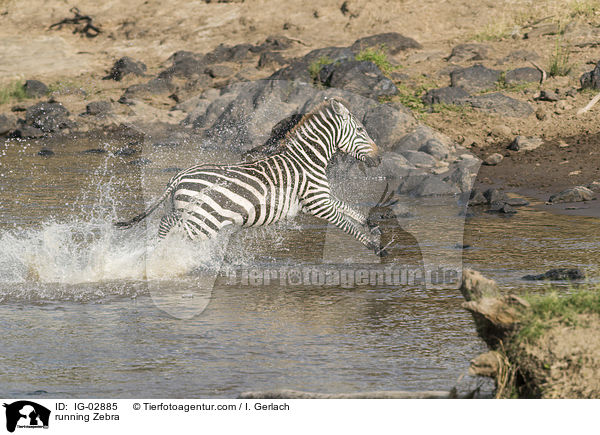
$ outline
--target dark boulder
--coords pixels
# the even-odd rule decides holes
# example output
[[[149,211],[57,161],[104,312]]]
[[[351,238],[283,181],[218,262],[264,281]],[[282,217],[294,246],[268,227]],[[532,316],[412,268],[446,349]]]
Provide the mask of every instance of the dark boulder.
[[[267,37],[265,41],[260,45],[253,48],[252,51],[262,52],[273,51],[281,51],[286,50],[292,47],[295,42],[291,39],[281,35],[273,35],[268,37]]]
[[[390,54],[394,55],[402,51],[405,51],[409,49],[418,49],[422,48],[421,44],[411,38],[407,37],[395,32],[378,34],[356,40],[350,48],[355,54],[367,48],[377,48],[384,46],[386,51]]]
[[[484,194],[483,195],[486,199],[488,204],[500,203],[504,203],[506,202],[506,198],[505,194],[496,189],[492,188],[491,188],[482,193]]]
[[[579,269],[575,268],[555,268],[548,271],[542,274],[534,275],[526,275],[521,279],[528,280],[541,280],[564,281],[572,281],[581,280],[585,279],[585,273]]]
[[[120,81],[127,75],[132,74],[136,76],[144,76],[147,68],[145,64],[126,56],[121,58],[115,62],[108,75],[103,78],[105,80],[111,79],[116,81]]]
[[[442,87],[444,88],[433,89],[429,90],[422,98],[423,102],[430,105],[437,104],[443,104],[462,105],[467,103],[467,99],[470,95],[461,87]]]
[[[212,78],[219,79],[226,78],[232,76],[235,72],[232,68],[226,65],[219,64],[215,64],[206,68],[204,72]]]
[[[37,138],[42,137],[46,134],[40,129],[26,124],[20,124],[16,129],[11,132],[9,136],[16,138]]]
[[[36,98],[44,96],[48,94],[49,90],[47,86],[43,82],[36,80],[27,80],[23,86],[26,98]]]
[[[412,114],[402,106],[390,104],[378,104],[373,102],[367,106],[362,120],[363,124],[370,136],[375,142],[379,148],[385,150],[389,149],[410,131],[410,129],[416,127],[416,121]]]
[[[14,130],[17,126],[17,120],[15,116],[11,114],[7,115],[4,114],[0,114],[0,136],[8,134],[10,131]]]
[[[490,48],[488,45],[476,43],[466,43],[464,44],[460,44],[454,47],[450,55],[447,59],[450,62],[455,62],[474,61],[487,59],[489,54]]]
[[[327,86],[338,88],[370,98],[376,98],[384,96],[392,96],[398,93],[398,90],[392,81],[383,75],[380,69],[373,62],[365,61],[347,61],[336,64],[332,64],[331,72],[322,83]]]
[[[282,68],[271,75],[269,79],[286,80],[295,80],[307,83],[311,83],[313,79],[310,73],[311,66],[319,62],[329,63],[333,64],[354,59],[355,55],[348,47],[326,47],[312,51],[300,58],[293,59],[288,66]]]
[[[285,60],[281,54],[277,52],[273,51],[264,51],[260,56],[257,65],[259,69],[272,68],[280,66],[285,64]]]
[[[489,94],[473,96],[468,99],[468,103],[473,107],[489,113],[497,114],[505,116],[522,118],[530,116],[534,111],[534,110],[529,103],[517,100],[498,92]]]
[[[462,87],[469,93],[479,92],[496,88],[499,80],[501,77],[501,71],[489,69],[480,64],[478,64],[471,67],[458,69],[454,71],[450,74],[451,82],[451,87]]]
[[[473,189],[470,193],[469,205],[472,206],[477,206],[484,205],[488,204],[488,200],[480,189]]]
[[[104,117],[112,112],[112,104],[108,101],[95,101],[87,104],[85,114],[93,116]]]
[[[26,108],[25,123],[30,126],[37,128],[46,133],[54,132],[64,128],[72,128],[75,124],[68,119],[69,113],[67,109],[60,103],[54,103],[42,102]]]
[[[535,83],[540,83],[542,78],[542,73],[538,69],[530,67],[522,67],[507,72],[504,79],[506,84],[512,84]]]

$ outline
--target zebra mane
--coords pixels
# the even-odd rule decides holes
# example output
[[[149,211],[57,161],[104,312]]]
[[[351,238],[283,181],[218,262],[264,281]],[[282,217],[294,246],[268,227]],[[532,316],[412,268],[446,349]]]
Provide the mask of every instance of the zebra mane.
[[[283,139],[281,144],[284,148],[287,146],[288,140],[292,138],[297,132],[307,121],[311,119],[317,114],[321,112],[325,107],[329,107],[331,102],[333,99],[326,99],[313,108],[312,110],[304,115],[285,135]],[[336,98],[334,99],[342,104],[346,107],[348,106],[347,102],[342,99]]]

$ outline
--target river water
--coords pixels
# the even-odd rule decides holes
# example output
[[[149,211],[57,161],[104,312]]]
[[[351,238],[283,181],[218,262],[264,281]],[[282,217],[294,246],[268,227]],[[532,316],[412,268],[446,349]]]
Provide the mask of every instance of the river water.
[[[483,214],[464,220],[464,204],[458,199],[428,199],[402,198],[399,207],[402,217],[382,225],[384,241],[393,240],[390,256],[380,260],[342,233],[307,215],[271,227],[230,232],[213,241],[191,243],[175,235],[159,244],[155,236],[160,211],[134,229],[116,230],[111,222],[132,216],[158,195],[175,170],[200,162],[233,162],[236,156],[218,149],[199,152],[196,144],[144,144],[137,154],[125,157],[117,152],[127,146],[127,142],[82,138],[74,140],[39,143],[12,141],[0,144],[0,396],[93,397],[234,397],[245,391],[288,389],[332,393],[384,390],[448,390],[456,385],[475,385],[478,381],[465,377],[470,359],[486,349],[477,336],[454,279],[425,284],[416,277],[425,265],[455,271],[464,263],[518,291],[533,287],[519,279],[523,275],[561,266],[579,266],[595,274],[600,244],[596,218],[550,215],[528,207],[511,219]],[[378,200],[387,181],[342,180],[334,186],[340,197],[366,212]],[[36,154],[43,145],[52,148],[56,154],[47,158]],[[85,151],[103,148],[107,153]]]

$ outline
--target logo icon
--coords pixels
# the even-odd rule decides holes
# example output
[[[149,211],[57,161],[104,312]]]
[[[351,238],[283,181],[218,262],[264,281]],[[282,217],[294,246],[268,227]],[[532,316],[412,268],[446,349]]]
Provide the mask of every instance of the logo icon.
[[[48,428],[51,411],[45,407],[31,401],[21,400],[23,401],[17,401],[10,404],[2,404],[6,409],[6,425],[8,432],[14,432],[16,428]]]

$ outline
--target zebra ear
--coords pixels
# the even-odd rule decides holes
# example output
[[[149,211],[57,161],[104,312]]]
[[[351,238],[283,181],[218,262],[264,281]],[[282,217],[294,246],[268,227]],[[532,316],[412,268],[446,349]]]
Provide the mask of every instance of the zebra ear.
[[[334,112],[335,113],[345,119],[346,119],[350,116],[350,112],[348,110],[343,104],[338,101],[334,99],[332,99],[331,101],[330,99],[330,104]]]

